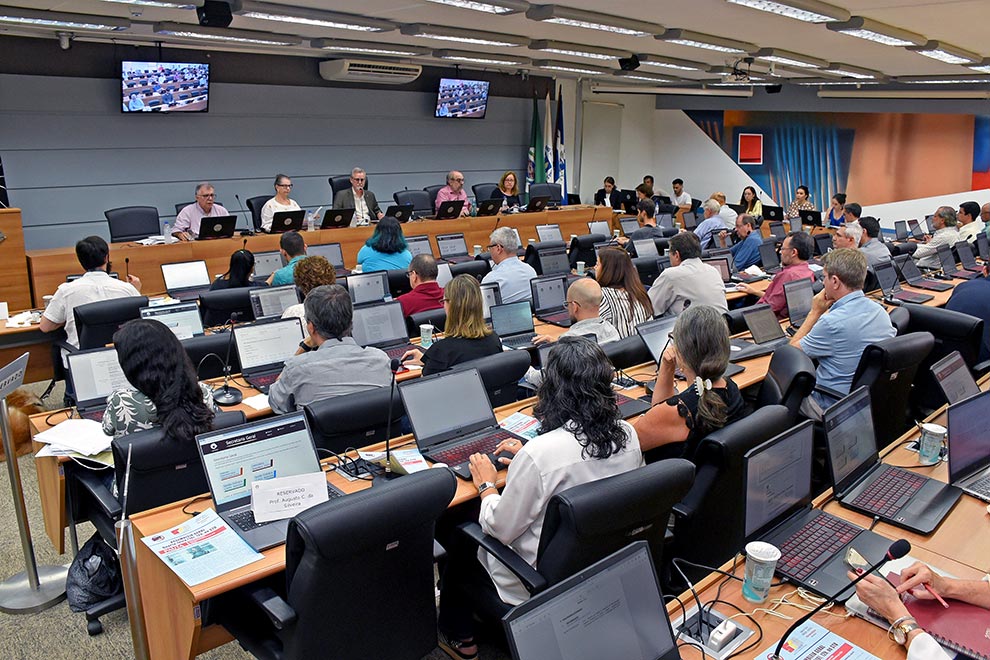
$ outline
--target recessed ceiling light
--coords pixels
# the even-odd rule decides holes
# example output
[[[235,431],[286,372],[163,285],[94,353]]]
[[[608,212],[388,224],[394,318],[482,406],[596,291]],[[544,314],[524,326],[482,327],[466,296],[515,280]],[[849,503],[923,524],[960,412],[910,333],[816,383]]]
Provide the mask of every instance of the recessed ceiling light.
[[[933,59],[950,64],[974,64],[982,61],[982,57],[974,53],[948,44],[944,44],[937,41],[929,41],[923,45],[913,46],[908,46],[906,49]]]
[[[408,24],[400,27],[400,32],[405,35],[431,39],[481,45],[509,47],[529,45],[529,39],[509,34],[485,32],[475,30],[424,24]]]
[[[986,73],[990,74],[990,58],[987,58],[976,64],[972,65],[967,65],[967,67],[977,72]]]
[[[955,84],[985,84],[990,83],[990,76],[969,76],[948,75],[944,76],[905,76],[895,78],[896,82],[910,84],[928,84],[932,85]]]
[[[610,75],[614,70],[601,67],[569,62],[546,60],[537,60],[532,63],[537,68],[556,71],[589,75]]]
[[[450,61],[489,65],[514,66],[522,66],[531,63],[528,58],[499,54],[480,53],[480,52],[443,49],[432,51],[432,56],[436,58]]]
[[[797,83],[795,84],[806,86],[849,86],[872,85],[880,84],[880,81],[874,80],[856,80],[852,81],[838,80],[814,79],[808,79],[806,80],[793,81]]]
[[[853,15],[848,21],[830,22],[826,24],[827,29],[855,37],[890,46],[900,46],[921,45],[925,44],[927,40],[924,36],[862,17]]]
[[[296,46],[301,44],[302,40],[298,37],[262,32],[221,28],[211,28],[179,23],[155,23],[154,33],[185,39],[215,41],[256,45],[285,46]]]
[[[80,30],[97,30],[118,31],[128,29],[131,25],[129,20],[111,17],[25,9],[9,7],[0,7],[0,23],[45,27],[65,28]]]
[[[553,5],[533,5],[526,12],[526,17],[532,20],[590,29],[598,31],[631,36],[647,36],[663,31],[663,27],[659,25],[653,25],[639,21],[620,18],[613,15]]]
[[[309,42],[312,48],[335,52],[401,56],[413,56],[426,55],[431,52],[428,48],[398,44],[357,41],[329,39],[314,39]]]
[[[765,0],[727,0],[731,3],[807,22],[818,23],[833,21],[844,21],[850,18],[849,12],[836,6],[814,0],[781,0],[777,1]]]
[[[310,9],[249,0],[244,0],[235,13],[239,16],[246,18],[336,29],[341,29],[368,32],[383,32],[396,29],[396,24],[386,21],[368,18],[356,15]]]
[[[660,34],[654,35],[655,39],[672,43],[725,53],[744,54],[758,49],[755,45],[682,29],[669,29]]]
[[[801,68],[824,68],[829,64],[826,61],[797,53],[771,48],[765,48],[754,51],[750,54],[761,60]]]
[[[153,7],[162,8],[193,9],[201,7],[205,4],[205,0],[197,0],[175,1],[171,2],[164,0],[105,0],[103,1],[124,4]]]
[[[499,15],[505,15],[523,12],[529,7],[528,3],[521,0],[428,0],[428,1],[453,7]]]
[[[602,60],[612,60],[624,57],[628,57],[629,53],[612,49],[593,47],[570,43],[546,40],[536,40],[529,44],[529,49],[550,53]]]

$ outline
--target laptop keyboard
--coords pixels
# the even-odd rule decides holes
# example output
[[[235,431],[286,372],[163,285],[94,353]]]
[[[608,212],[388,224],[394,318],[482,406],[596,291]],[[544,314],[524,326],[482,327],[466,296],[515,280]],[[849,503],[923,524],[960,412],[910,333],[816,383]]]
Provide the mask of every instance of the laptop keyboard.
[[[467,462],[470,456],[476,453],[490,454],[494,453],[495,447],[503,440],[514,437],[511,433],[503,429],[492,433],[440,451],[430,453],[428,457],[431,461],[444,463],[451,467]]]
[[[906,291],[901,291],[894,294],[893,298],[908,302],[924,302],[932,299],[932,296],[924,294],[918,294]]]
[[[252,509],[250,509],[234,514],[228,516],[231,522],[237,525],[242,531],[249,531],[277,521],[271,521],[264,523],[260,523],[255,520]],[[329,499],[333,499],[344,496],[344,493],[328,482],[327,485],[327,491]]]
[[[781,558],[777,567],[783,574],[801,581],[823,565],[860,532],[861,528],[829,515],[823,514],[810,521],[790,537],[781,547]]]
[[[420,348],[412,344],[405,344],[403,345],[380,349],[390,358],[400,359],[407,351]]]
[[[256,389],[267,394],[270,386],[275,382],[280,374],[279,372],[268,374],[256,375],[249,377],[245,377],[245,380]]]
[[[967,486],[966,487],[967,489],[981,494],[990,497],[990,475],[987,475]]]
[[[870,486],[849,503],[889,519],[900,510],[918,490],[922,488],[927,481],[925,477],[889,466],[885,466],[877,475]]]
[[[81,412],[78,413],[80,418],[85,419],[102,422],[105,413],[105,409],[101,409],[99,410],[95,410],[83,413]]]
[[[513,348],[518,348],[531,345],[536,333],[528,333],[528,334],[505,338],[501,339],[503,345]]]

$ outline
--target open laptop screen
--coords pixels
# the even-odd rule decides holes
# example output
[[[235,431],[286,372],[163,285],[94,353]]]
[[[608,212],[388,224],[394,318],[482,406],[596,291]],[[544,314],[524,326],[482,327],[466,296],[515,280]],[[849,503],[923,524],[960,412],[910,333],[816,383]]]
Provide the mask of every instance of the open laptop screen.
[[[990,464],[990,418],[987,414],[987,410],[990,405],[990,391],[986,391],[949,407],[947,424],[949,452],[949,482],[954,483],[966,477],[978,467]]]
[[[170,291],[199,287],[209,287],[211,284],[205,260],[163,264],[161,268],[166,290]]]
[[[375,271],[370,273],[352,274],[346,278],[346,286],[354,305],[383,301],[389,294],[387,271]]]
[[[439,287],[444,288],[454,278],[451,269],[450,264],[444,263],[437,263],[438,273],[436,282]]]
[[[677,317],[666,317],[659,319],[649,321],[636,326],[637,331],[655,361],[659,363],[663,351],[667,343],[668,338],[673,329]]]
[[[532,291],[534,298],[534,305],[537,310],[556,309],[564,307],[566,299],[566,276],[558,276],[542,277],[531,280]]]
[[[329,263],[335,267],[344,267],[344,262],[340,243],[330,243],[326,244],[311,245],[307,246],[307,256],[323,256]]]
[[[720,257],[714,257],[712,258],[706,258],[702,260],[705,264],[712,266],[718,270],[724,284],[731,281],[731,271],[728,258]]]
[[[256,279],[266,279],[274,272],[282,267],[282,261],[281,254],[277,251],[271,251],[267,252],[261,252],[255,253],[255,262],[254,275]]]
[[[565,246],[557,248],[540,249],[539,254],[540,264],[543,275],[550,275],[570,272],[570,266]]]
[[[380,304],[354,307],[352,336],[357,343],[362,346],[377,345],[407,338],[407,332],[401,306],[398,301]]]
[[[235,326],[233,332],[242,371],[267,365],[281,363],[296,353],[299,343],[305,338],[299,318],[291,318],[269,322]]]
[[[563,241],[563,238],[559,226],[555,224],[548,224],[546,225],[537,225],[536,229],[540,242],[559,241]]]
[[[944,393],[949,404],[955,404],[979,393],[980,390],[961,355],[958,351],[954,351],[931,366],[931,370]]]
[[[497,283],[492,283],[481,284],[481,289],[483,304],[483,315],[486,320],[490,320],[491,316],[490,308],[501,303],[501,297],[499,287]]]
[[[168,305],[161,305],[143,308],[140,311],[141,318],[159,321],[171,330],[179,339],[183,339],[204,334],[204,330],[197,303],[193,302]]]
[[[92,350],[67,353],[68,368],[75,391],[76,400],[81,404],[103,399],[116,390],[132,388],[120,366],[115,348],[100,348]]]
[[[659,256],[655,241],[652,239],[644,239],[642,240],[636,240],[632,241],[637,257],[651,257],[655,258]]]
[[[463,234],[457,234],[437,235],[436,238],[439,251],[441,257],[455,256],[468,254],[465,240]]]
[[[762,265],[763,265],[764,269],[773,268],[780,266],[779,257],[777,253],[775,243],[768,241],[764,241],[759,245],[758,249]]]
[[[588,223],[589,234],[598,234],[608,236],[612,233],[608,223],[604,221],[594,221]]]
[[[811,499],[811,485],[813,430],[812,422],[808,420],[746,453],[745,537],[749,539],[764,530],[768,530]]]
[[[494,332],[501,337],[516,334],[533,331],[534,325],[530,303],[526,300],[517,302],[498,305],[491,308],[492,321]]]
[[[623,233],[628,236],[640,228],[637,218],[633,217],[624,217],[619,220]]]
[[[403,383],[399,389],[410,421],[418,441],[430,444],[441,441],[461,431],[479,430],[488,426],[494,426],[496,421],[481,377],[475,369],[446,372],[438,376],[419,379]]]
[[[877,460],[876,440],[870,402],[869,391],[865,386],[858,389],[826,410],[823,417],[829,455],[834,482],[839,490],[843,490],[842,485],[851,474],[858,478],[863,468],[873,465]]]
[[[410,252],[414,257],[420,254],[432,255],[432,249],[429,241],[429,237],[425,235],[418,235],[414,236],[407,236],[406,238],[407,246]]]
[[[251,304],[255,319],[259,320],[273,318],[280,318],[287,308],[300,302],[296,286],[294,284],[278,287],[263,287],[251,289],[249,293]]]
[[[799,327],[804,322],[811,309],[813,298],[813,284],[810,278],[785,282],[784,287],[785,298],[789,319],[792,326]]]
[[[769,306],[757,306],[743,312],[743,318],[752,336],[755,343],[762,344],[784,336],[784,334],[779,322],[772,310]]]

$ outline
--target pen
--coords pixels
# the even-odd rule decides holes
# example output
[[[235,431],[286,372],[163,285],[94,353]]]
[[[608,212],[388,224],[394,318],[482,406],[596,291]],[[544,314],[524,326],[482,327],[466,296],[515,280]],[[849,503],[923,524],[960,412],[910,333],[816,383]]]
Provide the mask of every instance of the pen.
[[[948,603],[935,591],[926,583],[923,583],[924,588],[945,608],[949,607]]]

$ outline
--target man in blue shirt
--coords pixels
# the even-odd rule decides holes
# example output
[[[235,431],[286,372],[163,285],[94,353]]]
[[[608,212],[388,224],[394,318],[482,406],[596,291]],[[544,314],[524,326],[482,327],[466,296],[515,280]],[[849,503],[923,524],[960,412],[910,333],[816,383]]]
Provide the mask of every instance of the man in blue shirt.
[[[483,278],[482,283],[494,282],[498,284],[503,304],[524,300],[532,300],[530,280],[537,277],[535,270],[517,257],[518,244],[513,230],[508,227],[499,227],[490,234],[490,245],[486,247],[490,253],[493,263],[492,270]]]
[[[709,249],[712,245],[712,240],[714,236],[724,230],[725,226],[719,214],[721,206],[715,199],[709,199],[702,206],[704,213],[704,219],[694,230],[695,235],[699,238],[702,250]]]
[[[824,289],[813,298],[812,309],[790,343],[818,361],[816,373],[817,384],[835,391],[841,397],[849,393],[853,377],[866,346],[893,337],[896,333],[891,323],[889,315],[880,304],[864,296],[862,289],[867,271],[866,256],[856,248],[838,248],[827,254],[823,259],[824,277]],[[801,411],[808,418],[821,419],[823,410],[835,403],[836,399],[814,391],[802,404]]]
[[[759,248],[763,241],[762,236],[755,231],[755,222],[751,215],[738,215],[735,221],[735,231],[740,240],[729,249],[734,258],[736,269],[740,271],[761,261]],[[723,231],[719,234],[724,237],[727,233]]]
[[[957,285],[945,306],[946,309],[963,313],[984,320],[983,335],[979,356],[979,361],[990,359],[990,265],[984,265],[983,275]]]
[[[295,231],[290,231],[282,234],[280,238],[280,251],[282,255],[288,262],[285,266],[275,271],[269,278],[268,282],[269,286],[282,286],[294,283],[294,272],[296,263],[305,257],[307,247],[301,234]]]

